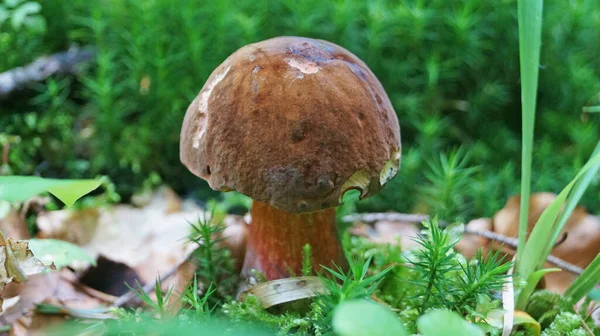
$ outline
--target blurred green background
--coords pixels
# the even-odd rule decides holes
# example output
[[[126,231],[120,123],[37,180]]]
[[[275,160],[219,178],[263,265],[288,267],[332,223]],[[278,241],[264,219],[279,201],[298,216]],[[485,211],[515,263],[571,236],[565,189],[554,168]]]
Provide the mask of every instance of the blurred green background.
[[[358,204],[359,211],[414,211],[436,213],[442,218],[461,219],[494,214],[519,187],[520,155],[520,94],[516,0],[459,0],[283,1],[227,0],[209,1],[175,0],[63,0],[37,1],[4,0],[0,13],[0,72],[24,65],[41,56],[66,50],[73,45],[95,47],[97,57],[76,76],[54,76],[0,100],[0,145],[10,143],[10,151],[0,173],[78,178],[108,175],[126,201],[154,173],[181,194],[203,199],[217,195],[180,164],[178,151],[179,133],[185,110],[214,68],[242,45],[281,35],[298,35],[328,40],[343,46],[364,60],[382,82],[398,114],[402,130],[403,158],[400,174],[381,194]],[[600,90],[600,10],[596,0],[546,1],[545,8],[534,156],[533,191],[560,191],[590,155],[600,135],[598,114],[582,113],[582,109]],[[597,213],[600,203],[598,181],[593,183],[582,203]]]

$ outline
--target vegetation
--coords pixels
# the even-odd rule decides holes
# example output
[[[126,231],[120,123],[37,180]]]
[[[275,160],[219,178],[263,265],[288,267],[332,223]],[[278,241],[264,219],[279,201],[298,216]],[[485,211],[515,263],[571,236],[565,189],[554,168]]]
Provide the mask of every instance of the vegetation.
[[[0,51],[16,50],[21,57],[0,58],[0,69],[8,69],[44,53],[61,50],[73,42],[96,47],[96,61],[77,78],[55,77],[25,90],[0,107],[0,123],[7,126],[0,135],[3,146],[10,149],[2,174],[40,174],[46,177],[92,177],[104,173],[116,182],[118,193],[126,195],[149,184],[147,176],[158,176],[181,192],[206,201],[210,193],[182,170],[177,153],[178,132],[184,109],[216,64],[240,45],[281,34],[321,37],[347,47],[366,61],[383,82],[397,110],[402,127],[405,152],[400,175],[382,195],[362,203],[350,202],[340,212],[386,209],[429,213],[456,223],[475,216],[491,215],[521,185],[521,211],[526,213],[530,190],[561,191],[527,236],[527,217],[522,215],[516,260],[505,260],[499,251],[479,252],[470,261],[453,249],[464,231],[463,225],[440,226],[437,217],[423,223],[417,249],[403,251],[399,245],[382,245],[344,232],[344,247],[349,263],[348,269],[323,267],[317,276],[324,289],[315,296],[264,309],[260,297],[250,294],[243,300],[235,300],[238,280],[231,254],[222,244],[223,226],[211,218],[193,223],[189,240],[200,244],[193,257],[199,268],[173,313],[168,304],[176,297],[157,280],[154,299],[141,288],[135,290],[147,309],[112,308],[117,319],[93,323],[73,323],[70,327],[86,332],[101,331],[108,335],[141,335],[151,332],[188,335],[203,327],[207,334],[278,334],[354,336],[363,327],[376,336],[394,330],[396,335],[437,335],[442,324],[447,335],[503,335],[503,313],[515,313],[513,335],[600,335],[600,330],[586,308],[599,294],[592,291],[600,280],[600,256],[595,259],[563,295],[535,289],[544,274],[553,270],[542,268],[570,213],[579,202],[599,210],[599,199],[583,195],[600,191],[594,177],[600,168],[598,115],[582,111],[587,101],[600,90],[598,49],[600,14],[591,0],[547,4],[541,24],[541,1],[518,2],[509,0],[497,5],[478,0],[391,3],[384,0],[320,2],[215,2],[201,6],[189,0],[59,2],[27,2],[12,0],[0,7]],[[101,185],[101,180],[64,180],[1,176],[15,202],[46,190],[69,204]],[[217,219],[236,207],[248,207],[246,198],[234,194],[217,204]],[[310,244],[303,249],[302,276],[314,277]],[[515,159],[522,136],[522,159]],[[31,187],[18,190],[23,181],[32,181]],[[103,180],[110,195],[114,186]]]

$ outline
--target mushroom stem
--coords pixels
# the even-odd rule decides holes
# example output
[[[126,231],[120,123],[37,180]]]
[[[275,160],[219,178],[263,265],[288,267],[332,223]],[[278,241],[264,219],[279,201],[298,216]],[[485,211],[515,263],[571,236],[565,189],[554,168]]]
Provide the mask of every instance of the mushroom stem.
[[[317,272],[321,270],[321,265],[331,267],[335,264],[342,267],[346,265],[346,260],[340,243],[335,220],[335,209],[332,208],[317,212],[296,214],[284,211],[254,200],[251,212],[252,220],[249,228],[247,248],[242,273],[246,277],[250,277],[252,268],[260,272],[269,280],[284,278],[301,275],[303,250],[305,244],[310,244],[312,251],[312,259],[313,271]]]

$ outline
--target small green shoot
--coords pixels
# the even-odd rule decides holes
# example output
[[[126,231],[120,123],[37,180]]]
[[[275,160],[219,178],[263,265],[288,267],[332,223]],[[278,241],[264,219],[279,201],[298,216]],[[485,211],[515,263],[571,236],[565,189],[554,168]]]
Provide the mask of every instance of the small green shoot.
[[[221,222],[214,223],[212,215],[199,218],[196,224],[191,224],[192,232],[189,237],[189,240],[199,245],[193,255],[198,264],[198,269],[197,274],[202,282],[206,284],[212,284],[216,291],[215,295],[211,296],[211,300],[222,299],[228,299],[232,296],[236,289],[238,276],[234,269],[234,262],[228,249],[223,246],[222,242],[224,238],[222,235],[225,228]],[[210,303],[216,304],[215,301]]]
[[[420,288],[416,296],[419,302],[418,307],[419,312],[423,312],[432,306],[447,305],[449,302],[446,294],[451,291],[450,282],[446,279],[449,274],[459,272],[460,266],[455,261],[456,255],[453,249],[455,242],[450,242],[450,236],[439,227],[437,218],[433,218],[428,224],[424,223],[428,229],[425,234],[420,234],[415,240],[420,246],[413,258],[409,258],[409,261],[413,266],[418,275],[414,281],[415,285]]]
[[[313,275],[312,249],[310,245],[311,244],[306,244],[303,249],[302,270],[302,276],[309,276]]]
[[[154,291],[156,295],[156,301],[152,300],[149,295],[140,284],[136,280],[137,289],[132,287],[128,285],[127,286],[134,294],[154,311],[158,316],[160,318],[166,317],[167,310],[167,306],[166,306],[170,299],[173,291],[173,287],[169,288],[169,290],[165,292],[162,289],[162,283],[159,277],[156,279]]]
[[[208,299],[215,293],[216,290],[211,283],[202,296],[200,293],[200,288],[197,277],[195,274],[193,281],[186,289],[181,298],[184,304],[185,304],[189,307],[185,308],[188,312],[191,312],[198,317],[210,315],[213,311],[215,307],[210,307],[208,303]]]
[[[329,326],[334,309],[340,304],[348,300],[368,298],[372,295],[386,275],[393,267],[391,266],[374,275],[367,276],[372,257],[369,257],[366,261],[362,262],[357,258],[350,257],[348,261],[349,263],[349,270],[345,273],[340,267],[336,266],[336,270],[322,266],[333,278],[329,278],[319,274],[327,291],[317,299],[317,305],[320,307],[324,317],[324,323]],[[337,284],[339,280],[341,285]]]

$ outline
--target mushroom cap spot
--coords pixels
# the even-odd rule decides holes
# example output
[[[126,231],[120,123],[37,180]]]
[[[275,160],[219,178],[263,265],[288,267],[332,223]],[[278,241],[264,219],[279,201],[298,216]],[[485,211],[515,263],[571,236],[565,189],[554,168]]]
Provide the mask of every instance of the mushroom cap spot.
[[[181,132],[180,159],[191,172],[204,179],[216,190],[236,190],[252,198],[288,212],[309,212],[321,210],[339,205],[343,193],[349,189],[361,189],[361,198],[368,197],[376,193],[397,173],[401,155],[400,131],[397,117],[386,93],[377,78],[363,62],[347,50],[330,42],[298,37],[278,37],[245,46],[235,52],[213,72],[186,112]]]
[[[297,69],[304,74],[314,74],[318,72],[319,68],[316,63],[305,59],[298,60],[296,59],[288,59],[287,61],[288,65],[292,67]]]

